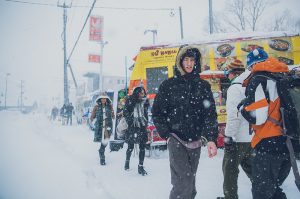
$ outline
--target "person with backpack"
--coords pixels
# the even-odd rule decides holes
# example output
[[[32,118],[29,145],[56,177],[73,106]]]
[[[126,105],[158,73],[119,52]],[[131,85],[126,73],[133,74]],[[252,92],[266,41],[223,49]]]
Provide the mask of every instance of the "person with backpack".
[[[252,172],[252,191],[253,199],[286,199],[286,195],[280,187],[289,174],[291,167],[288,148],[287,149],[286,138],[283,133],[283,129],[281,125],[282,120],[280,110],[280,99],[278,96],[279,91],[275,80],[271,78],[273,74],[285,73],[288,72],[288,66],[275,58],[271,57],[262,49],[255,49],[247,55],[247,68],[251,71],[251,75],[244,81],[244,86],[246,86],[245,98],[237,107],[245,119],[250,123],[254,133],[251,143],[253,149]]]
[[[194,199],[197,193],[196,188],[196,175],[200,157],[201,148],[204,144],[202,138],[207,140],[208,157],[214,157],[217,153],[216,141],[218,134],[218,128],[216,108],[210,84],[206,81],[200,78],[201,66],[201,55],[198,48],[191,46],[182,46],[177,54],[174,77],[168,79],[162,82],[160,86],[152,107],[152,115],[154,123],[160,136],[167,141],[169,152],[169,156],[171,175],[171,183],[173,186],[170,192],[169,199],[181,198],[186,199]]]
[[[239,165],[249,178],[251,181],[251,147],[250,143],[252,138],[251,131],[249,131],[249,124],[246,119],[241,116],[241,114],[238,114],[237,106],[241,100],[245,98],[245,89],[242,85],[243,81],[250,75],[250,71],[246,70],[242,62],[238,59],[234,59],[228,66],[228,69],[225,74],[230,80],[231,84],[227,91],[226,109],[227,115],[227,119],[226,123],[224,143],[225,143],[225,147],[223,160],[222,167],[224,179],[223,184],[223,189],[224,197],[218,197],[218,199],[238,199],[238,185]]]
[[[132,152],[134,148],[134,144],[139,144],[139,156],[138,173],[143,176],[148,175],[143,165],[145,157],[145,153],[146,143],[148,140],[147,130],[148,120],[148,109],[150,104],[146,96],[146,90],[142,87],[136,87],[133,91],[132,95],[127,98],[124,107],[123,114],[128,125],[128,129],[125,133],[125,141],[128,145],[126,153],[126,157],[124,169],[129,171],[130,160]]]
[[[107,93],[102,93],[97,97],[96,102],[97,103],[94,107],[91,114],[90,119],[91,124],[95,118],[96,119],[94,131],[94,142],[100,142],[101,144],[99,150],[98,149],[100,160],[100,165],[106,165],[105,158],[105,149],[112,133],[114,114],[114,113],[111,101],[107,95],[105,94]]]

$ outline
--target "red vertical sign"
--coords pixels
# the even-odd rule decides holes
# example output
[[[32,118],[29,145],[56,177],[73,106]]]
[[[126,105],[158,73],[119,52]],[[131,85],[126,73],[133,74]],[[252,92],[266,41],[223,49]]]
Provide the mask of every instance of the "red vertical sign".
[[[95,16],[91,16],[90,19],[90,27],[89,40],[92,41],[97,41],[101,42],[103,37],[103,17]]]

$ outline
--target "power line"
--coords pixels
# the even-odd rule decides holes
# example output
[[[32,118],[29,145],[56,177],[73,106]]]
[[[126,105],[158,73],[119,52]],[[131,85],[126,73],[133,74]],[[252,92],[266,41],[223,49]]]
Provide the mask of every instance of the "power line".
[[[4,0],[4,1],[16,3],[20,3],[33,5],[46,6],[58,6],[55,4],[44,3],[36,2],[31,2],[25,1],[11,0]]]
[[[118,10],[130,10],[145,11],[153,11],[168,10],[174,10],[174,8],[141,8],[125,7],[102,7],[96,6],[95,9],[97,8],[98,9],[103,9]],[[74,6],[72,7],[86,7],[88,6],[80,5],[76,5]]]
[[[160,11],[165,10],[169,11],[170,10],[174,10],[174,8],[146,8],[122,7],[110,7],[96,6],[93,8],[98,9],[102,9],[119,10],[128,10],[145,11]],[[4,1],[16,3],[30,4],[32,5],[49,6],[58,6],[55,4],[46,3],[34,2],[25,1],[13,0],[4,0]],[[91,6],[85,5],[72,5],[72,7],[77,8],[86,8]]]
[[[88,20],[93,9],[96,2],[96,0],[94,0],[94,1],[91,7],[87,16],[84,24],[79,34],[77,39],[71,52],[67,60],[67,62],[68,64],[71,57],[78,42],[85,27]]]

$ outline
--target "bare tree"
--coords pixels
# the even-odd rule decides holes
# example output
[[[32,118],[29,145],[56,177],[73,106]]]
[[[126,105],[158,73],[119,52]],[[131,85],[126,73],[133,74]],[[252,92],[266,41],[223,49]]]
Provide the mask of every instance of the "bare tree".
[[[281,15],[275,17],[274,22],[274,24],[271,24],[271,27],[269,29],[273,31],[287,31],[296,32],[300,33],[300,18],[296,18],[289,13],[291,13],[290,10],[286,9]]]
[[[215,33],[233,32],[248,31],[256,31],[263,27],[263,31],[267,29],[271,31],[287,31],[300,32],[300,18],[295,18],[291,16],[289,10],[285,10],[282,14],[278,16],[278,13],[270,12],[273,16],[268,15],[268,17],[265,15],[267,10],[273,9],[273,7],[280,1],[276,0],[228,0],[226,6],[223,11],[224,12],[214,13],[213,27]]]
[[[270,0],[229,0],[226,9],[226,10],[228,14],[226,15],[231,17],[224,17],[224,21],[230,26],[236,30],[239,31],[251,30],[253,31],[257,30],[257,22],[259,21],[267,6],[270,2]]]
[[[246,19],[245,12],[244,12],[246,8],[246,0],[231,0],[227,6],[228,13],[232,13],[230,14],[233,15],[234,18],[237,18],[237,22],[236,20],[233,21],[229,18],[224,18],[227,23],[231,26],[238,31],[245,31],[246,29]]]
[[[276,16],[275,19],[274,23],[271,28],[272,31],[282,31],[287,30],[287,24],[289,20],[291,17],[289,11],[290,10],[285,10],[282,15]]]
[[[248,14],[251,16],[247,19],[247,20],[251,28],[251,30],[255,31],[256,29],[257,21],[258,21],[260,17],[263,13],[268,3],[264,0],[250,0],[249,2],[248,0],[248,5],[246,9]]]

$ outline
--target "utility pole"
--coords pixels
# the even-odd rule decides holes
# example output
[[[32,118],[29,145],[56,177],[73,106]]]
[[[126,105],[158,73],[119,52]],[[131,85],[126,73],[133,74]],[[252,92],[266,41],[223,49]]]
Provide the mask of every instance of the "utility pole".
[[[212,0],[209,0],[209,22],[210,34],[213,34],[213,17],[212,4]]]
[[[105,42],[101,41],[100,44],[101,50],[100,65],[100,69],[99,82],[99,86],[100,92],[104,92],[103,83],[104,83],[103,78],[103,62],[104,46],[109,43],[106,41]]]
[[[5,110],[7,107],[7,103],[6,105],[7,99],[7,87],[8,77],[10,74],[11,73],[6,73],[6,79],[5,92]]]
[[[66,32],[67,14],[67,8],[69,8],[72,6],[67,6],[64,1],[63,5],[57,5],[58,7],[62,7],[63,9],[63,36],[64,54],[64,81],[63,79],[64,87],[64,103],[69,103],[69,96],[68,83],[67,66],[67,60],[66,43]]]
[[[125,56],[125,92],[127,96],[127,56]]]
[[[184,37],[183,34],[183,25],[182,14],[182,10],[180,5],[179,10],[180,24],[181,35],[181,39],[182,41]]]

